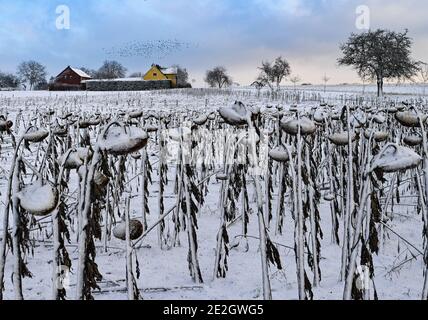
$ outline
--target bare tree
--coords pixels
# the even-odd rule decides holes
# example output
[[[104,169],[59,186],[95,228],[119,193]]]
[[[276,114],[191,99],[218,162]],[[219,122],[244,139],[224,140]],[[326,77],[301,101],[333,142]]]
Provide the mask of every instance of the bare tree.
[[[91,77],[94,78],[96,77],[97,71],[89,68],[84,67],[80,67],[79,69],[84,72]]]
[[[4,73],[0,72],[0,88],[8,88],[15,89],[19,86],[20,82],[20,79],[14,75],[9,73]]]
[[[270,62],[262,62],[262,66],[258,68],[262,71],[261,72],[256,81],[261,82],[268,86],[273,91],[275,83],[277,89],[279,89],[281,82],[291,73],[291,69],[289,64],[286,59],[285,59],[280,56],[272,63]]]
[[[18,67],[17,73],[20,79],[24,83],[29,83],[31,91],[36,84],[41,82],[46,81],[47,72],[45,66],[35,61],[31,60],[30,61],[22,62]]]
[[[112,79],[121,78],[125,77],[127,69],[120,63],[116,61],[105,61],[96,74],[96,78],[103,79]]]
[[[322,80],[324,84],[324,93],[326,92],[326,88],[327,84],[330,80],[330,76],[329,78],[325,73],[324,76],[323,75]]]
[[[268,75],[265,71],[262,71],[257,78],[253,83],[254,84],[261,88],[262,87],[268,86],[271,91],[275,90],[274,89],[273,84],[273,80]],[[263,69],[267,70],[268,66],[266,64],[264,67],[262,66]]]
[[[419,81],[422,86],[423,90],[423,95],[427,94],[426,93],[426,88],[428,81],[428,64],[423,62],[424,63],[421,63],[420,69],[418,75],[420,81]]]
[[[290,78],[290,82],[294,83],[293,84],[294,90],[296,90],[297,83],[298,84],[301,80],[301,78],[297,75],[295,76],[294,76]]]
[[[274,76],[277,87],[279,88],[281,82],[291,73],[291,69],[289,64],[287,60],[283,59],[280,55],[275,61],[273,68]]]
[[[34,85],[34,90],[39,90],[37,91],[44,90],[48,90],[49,86],[49,85],[46,79],[42,79]]]
[[[408,29],[402,33],[379,29],[374,31],[369,31],[359,34],[352,34],[346,43],[340,46],[343,56],[337,60],[340,65],[352,66],[357,70],[358,74],[361,78],[372,80],[376,79],[378,96],[382,96],[384,80],[397,78],[410,79],[418,72],[420,63],[413,60],[410,56],[411,52],[412,40],[408,35]]]
[[[173,68],[174,66],[177,70],[177,86],[180,87],[184,87],[189,86],[188,79],[189,77],[187,69],[182,67],[178,65],[174,65]]]
[[[134,72],[130,74],[129,77],[132,78],[141,78],[145,75],[141,72]]]
[[[261,89],[265,87],[265,83],[261,81],[255,80],[257,81],[255,81],[249,86],[255,87],[257,91],[257,97],[260,97],[260,93]]]
[[[205,77],[204,81],[211,87],[216,87],[221,88],[229,86],[232,84],[232,80],[230,76],[227,74],[227,70],[223,67],[222,66],[218,66],[211,70],[208,70]]]
[[[366,81],[363,77],[362,82],[362,93],[364,96],[365,93]]]
[[[263,88],[264,86],[265,88],[265,83],[257,80],[253,82],[250,86],[254,87],[259,90]]]

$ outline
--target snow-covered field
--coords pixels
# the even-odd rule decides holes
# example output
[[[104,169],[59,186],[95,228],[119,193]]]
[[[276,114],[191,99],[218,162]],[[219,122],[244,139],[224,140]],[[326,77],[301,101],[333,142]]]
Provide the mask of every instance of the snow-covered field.
[[[428,93],[428,85],[422,83],[418,84],[385,84],[384,91],[386,95],[422,96],[426,96]],[[347,84],[345,85],[327,85],[325,89],[326,93],[330,93],[337,94],[339,93],[356,94],[362,95],[367,94],[377,94],[377,89],[376,85],[372,84],[361,85],[351,84]],[[324,92],[324,85],[301,85],[296,87],[298,90],[313,91]],[[292,86],[285,87],[290,90],[292,90],[295,88]]]
[[[163,118],[161,130],[150,132],[147,144],[140,152],[140,157],[101,154],[108,168],[97,168],[111,174],[107,193],[102,195],[100,218],[93,218],[94,206],[89,209],[89,221],[100,225],[101,239],[95,239],[96,255],[94,260],[102,277],[92,294],[95,299],[128,299],[130,275],[127,271],[127,243],[112,236],[110,230],[126,215],[127,201],[130,197],[130,218],[142,221],[142,182],[148,183],[148,228],[159,220],[160,199],[166,212],[177,204],[177,198],[186,208],[185,186],[187,178],[206,187],[205,202],[194,211],[197,222],[197,256],[203,283],[196,283],[189,273],[189,220],[183,209],[167,215],[162,236],[166,242],[162,249],[159,243],[159,230],[157,226],[141,241],[134,241],[131,255],[134,283],[144,299],[263,299],[267,295],[262,280],[263,245],[258,241],[261,233],[259,214],[263,215],[267,235],[278,252],[282,268],[269,262],[268,273],[273,299],[299,299],[295,247],[297,243],[295,218],[300,212],[293,204],[298,198],[292,187],[298,184],[290,168],[302,167],[302,218],[306,227],[300,240],[304,239],[304,269],[311,284],[314,299],[342,299],[345,285],[341,280],[342,244],[346,213],[346,200],[349,186],[347,146],[334,146],[328,142],[330,134],[347,131],[346,121],[331,120],[331,115],[343,112],[340,94],[361,95],[360,87],[329,86],[325,94],[321,85],[308,88],[298,87],[298,93],[290,88],[274,101],[267,93],[243,88],[223,91],[199,89],[143,92],[0,92],[0,115],[14,122],[10,132],[0,130],[0,189],[1,195],[0,226],[2,239],[8,185],[10,181],[16,190],[38,179],[57,181],[60,156],[70,148],[90,145],[95,153],[98,139],[109,122],[116,119],[121,123],[143,128],[160,127],[159,118]],[[369,247],[368,240],[373,241],[373,229],[378,231],[379,253],[370,252],[373,259],[373,272],[360,265],[361,243],[356,244],[358,249],[357,270],[365,274],[371,300],[375,289],[379,299],[421,299],[425,278],[423,217],[426,213],[425,187],[421,163],[415,168],[396,173],[384,173],[385,181],[377,181],[370,186],[369,205],[364,210],[361,224],[364,247]],[[233,167],[224,180],[217,174],[226,170],[220,156],[205,169],[192,166],[193,177],[177,169],[177,162],[171,160],[177,147],[167,129],[181,128],[183,124],[212,115],[207,122],[191,129],[206,131],[197,138],[197,151],[205,149],[214,154],[225,152],[224,138],[247,130],[241,126],[234,127],[224,122],[218,111],[222,107],[230,107],[237,100],[262,111],[255,125],[272,138],[268,150],[275,148],[279,140],[285,145],[292,146],[292,164],[284,163],[285,187],[280,192],[280,162],[270,161],[257,178],[248,172],[239,184]],[[55,242],[53,232],[52,215],[36,216],[11,205],[9,209],[10,242],[7,246],[4,279],[4,299],[14,299],[17,293],[16,250],[11,250],[15,241],[22,245],[19,253],[32,276],[22,278],[22,294],[25,299],[52,299]],[[387,87],[385,91],[395,96],[376,105],[364,104],[364,109],[352,111],[352,115],[368,117],[379,115],[384,121],[364,121],[363,130],[352,117],[351,126],[358,134],[354,147],[353,169],[355,210],[346,229],[352,237],[358,225],[358,211],[363,192],[367,150],[376,149],[378,153],[388,142],[402,143],[405,136],[421,134],[421,127],[408,128],[395,121],[391,103],[404,107],[398,99],[418,99],[422,89],[418,86]],[[72,265],[65,284],[68,299],[74,299],[78,291],[79,258],[82,254],[77,235],[81,222],[79,204],[88,200],[82,195],[77,172],[73,169],[65,174],[67,187],[61,190],[67,210],[62,218],[70,233],[70,241],[64,241]],[[278,136],[278,110],[267,106],[281,106],[285,118],[296,118],[296,112],[289,106],[297,104],[299,117],[306,115],[313,121],[321,109],[324,123],[317,124],[316,133],[302,140],[285,132]],[[25,170],[14,168],[22,175],[9,180],[15,144],[31,126],[50,131],[59,125],[68,127],[67,137],[50,136],[41,142],[28,142],[16,148]],[[221,225],[227,229],[229,243],[221,242],[228,250],[226,277],[219,278],[213,276],[218,250],[218,232]],[[325,195],[333,195],[338,208],[334,210],[338,224],[339,245],[332,242],[332,206]],[[372,142],[364,134],[365,126],[373,130],[387,131],[387,141]],[[311,258],[318,255],[321,282],[315,287]],[[143,150],[147,150],[147,158],[152,167],[152,184],[143,173]],[[241,184],[245,184],[248,194],[247,210],[242,208]],[[377,198],[380,204],[383,225],[373,218]],[[174,246],[175,213],[182,224],[176,239],[181,243]],[[161,152],[171,153],[164,169],[158,165]],[[160,198],[160,171],[169,178]],[[130,111],[143,111],[143,118],[129,119]],[[82,121],[97,120],[88,129],[80,128]],[[168,133],[166,143],[161,148],[159,132]],[[282,234],[277,231],[278,216],[284,218]],[[323,97],[332,105],[320,107],[318,99]],[[279,195],[283,195],[284,208],[278,212]],[[249,220],[246,233],[242,217],[247,215]],[[368,86],[369,100],[373,104],[373,89]],[[19,216],[21,229],[16,233],[14,227]],[[299,140],[302,144],[302,157],[297,156]],[[208,135],[221,141],[208,144]],[[312,245],[314,236],[321,242],[318,247]],[[422,156],[422,147],[410,147]],[[107,212],[108,240],[104,236]],[[89,171],[94,160],[88,159],[88,166],[82,165]],[[223,216],[222,203],[231,217]],[[319,210],[319,217],[310,209],[311,205]],[[271,209],[266,204],[267,196],[271,197]],[[228,190],[239,190],[238,194],[226,194]],[[271,213],[273,219],[267,223],[267,211]],[[266,189],[269,178],[272,186],[271,192]],[[106,212],[106,205],[118,206]],[[319,202],[312,190],[320,193]],[[227,251],[223,247],[221,261]],[[258,181],[260,190],[255,187],[254,181]],[[340,172],[344,179],[336,178]],[[354,248],[349,246],[348,256]],[[221,197],[222,189],[227,199]]]

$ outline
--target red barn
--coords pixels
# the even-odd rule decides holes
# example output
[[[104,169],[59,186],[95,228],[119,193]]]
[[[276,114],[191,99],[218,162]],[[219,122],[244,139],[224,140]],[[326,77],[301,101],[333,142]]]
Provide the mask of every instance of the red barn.
[[[68,66],[67,68],[63,70],[60,74],[57,75],[49,87],[50,90],[80,90],[85,89],[85,85],[82,81],[91,79],[91,76],[79,69]]]

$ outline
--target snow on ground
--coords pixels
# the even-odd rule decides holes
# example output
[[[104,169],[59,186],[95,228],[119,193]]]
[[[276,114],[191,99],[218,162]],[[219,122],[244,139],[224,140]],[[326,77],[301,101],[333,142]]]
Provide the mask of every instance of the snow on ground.
[[[201,269],[205,283],[198,288],[189,277],[187,261],[187,234],[181,234],[182,246],[163,251],[157,246],[157,237],[155,232],[145,239],[142,248],[137,250],[141,273],[138,284],[143,290],[144,299],[200,299],[204,300],[227,299],[262,299],[260,256],[258,249],[258,240],[249,238],[249,251],[245,252],[242,246],[231,251],[229,258],[229,271],[226,278],[213,280],[214,251],[219,223],[219,218],[216,214],[219,200],[216,196],[219,185],[209,191],[211,192],[199,217],[199,225],[198,238],[200,247],[199,254]],[[397,247],[400,241],[391,234],[384,253],[375,259],[375,284],[380,299],[419,299],[423,280],[421,256],[417,260],[407,264],[400,270],[389,273],[392,268],[410,254],[405,252],[397,258]],[[324,204],[321,213],[323,224],[324,238],[321,245],[322,251],[321,267],[322,279],[320,287],[314,289],[314,299],[342,299],[343,283],[339,281],[341,249],[330,242],[329,206]],[[113,239],[109,244],[110,248],[108,253],[104,253],[101,247],[98,248],[97,262],[104,279],[100,285],[103,293],[94,292],[94,298],[99,299],[127,299],[125,279],[125,258],[123,242]],[[29,267],[34,277],[23,279],[25,299],[49,299],[51,295],[51,277],[52,247],[45,243],[39,242],[33,256],[28,258]],[[294,251],[287,248],[279,247],[284,270],[278,271],[271,267],[271,285],[274,299],[297,299],[297,291]],[[400,234],[422,249],[421,230],[415,230],[415,225],[421,226],[420,216],[413,216],[409,219],[398,219],[393,222]],[[293,248],[293,233],[294,223],[288,214],[285,224],[284,236],[274,236],[271,240]],[[11,278],[12,264],[9,258],[6,282],[6,298],[13,298]],[[250,218],[250,236],[258,236],[255,213]],[[157,198],[151,198],[151,215],[149,221],[155,221]],[[69,299],[74,297],[75,269],[70,279]],[[241,234],[241,226],[239,222],[229,231],[231,237]],[[68,247],[73,260],[73,265],[77,265],[77,246]],[[138,217],[139,211],[137,203],[133,203],[134,216]],[[170,201],[166,208],[172,205]]]
[[[245,251],[242,245],[232,249],[228,260],[229,270],[225,279],[213,279],[214,254],[217,233],[220,222],[218,214],[220,184],[212,180],[206,202],[198,216],[199,222],[198,236],[200,261],[204,284],[195,286],[189,275],[187,260],[187,234],[180,234],[181,247],[174,247],[168,250],[160,250],[155,230],[144,240],[143,245],[137,252],[142,277],[137,282],[145,299],[262,299],[260,254],[257,239],[249,238],[249,251]],[[202,92],[199,96],[185,91],[137,92],[0,92],[0,114],[9,113],[11,120],[20,108],[24,113],[40,108],[65,108],[71,110],[83,103],[90,110],[113,108],[173,109],[177,107],[215,109],[239,99],[245,103],[262,105],[270,102],[266,97],[258,98],[254,91],[250,94],[244,89],[232,93],[207,95]],[[406,248],[405,244],[394,233],[389,233],[389,237],[379,256],[375,256],[375,285],[380,299],[420,299],[423,281],[423,262],[421,256],[396,268],[403,261],[411,257],[411,252],[417,255],[415,250]],[[343,283],[339,281],[341,250],[337,245],[331,244],[331,225],[329,204],[322,201],[321,210],[322,227],[324,235],[321,246],[322,253],[321,264],[322,280],[319,288],[314,288],[314,299],[342,299]],[[107,253],[102,251],[102,243],[97,243],[97,262],[104,279],[100,284],[101,292],[94,291],[94,299],[126,299],[125,247],[122,241],[112,238]],[[271,234],[272,241],[278,242],[283,268],[281,272],[271,266],[270,275],[274,299],[297,299],[297,289],[294,251],[289,248],[294,246],[294,224],[291,215],[287,213],[283,236]],[[35,241],[34,255],[27,256],[28,267],[34,277],[23,279],[25,299],[49,299],[51,295],[52,246],[49,242]],[[418,248],[422,250],[422,218],[414,212],[414,207],[403,207],[397,209],[398,214],[392,222],[392,228]],[[3,198],[5,188],[5,172],[9,167],[11,149],[1,150],[0,172],[0,190]],[[5,281],[5,298],[13,299],[12,268],[12,259],[9,251]],[[157,219],[157,181],[150,188],[150,208],[149,225]],[[165,209],[170,208],[175,202],[171,181],[166,190]],[[258,233],[256,214],[250,216],[249,235],[257,237]],[[229,236],[233,239],[241,234],[241,222],[237,221],[229,230]],[[76,267],[70,277],[69,298],[75,298]],[[77,249],[75,239],[68,248],[74,266],[77,266]],[[131,202],[131,212],[134,217],[140,217],[139,197]],[[131,97],[133,105],[127,106],[124,102]],[[273,201],[273,213],[276,206],[276,194]],[[171,220],[167,220],[167,228],[172,226]],[[407,89],[398,92],[405,95]],[[173,170],[169,174],[173,180]],[[124,104],[115,105],[117,101]],[[329,87],[330,94],[334,91]],[[81,111],[87,111],[84,106]]]
[[[296,87],[297,90],[312,91],[323,92],[337,94],[339,93],[356,94],[362,95],[367,94],[377,94],[377,89],[376,85],[372,84],[360,85],[362,84],[343,84],[341,85],[327,85],[325,89],[323,85],[300,85]],[[387,95],[411,95],[416,96],[420,95],[425,96],[428,94],[428,84],[417,83],[413,84],[394,84],[390,83],[384,85],[384,93]],[[285,86],[289,90],[294,90],[294,86]]]

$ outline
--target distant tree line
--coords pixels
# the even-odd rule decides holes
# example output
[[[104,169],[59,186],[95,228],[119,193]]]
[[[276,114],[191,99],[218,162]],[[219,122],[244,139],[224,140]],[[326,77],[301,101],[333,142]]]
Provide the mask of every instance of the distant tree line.
[[[49,84],[46,78],[47,74],[46,67],[40,63],[32,60],[23,62],[18,65],[16,74],[0,72],[0,89],[9,89],[13,90],[20,87],[26,90],[45,90],[48,88]],[[124,78],[127,72],[127,68],[117,61],[109,60],[103,63],[101,67],[97,70],[84,67],[78,68],[94,79],[111,79]],[[177,70],[177,85],[180,87],[187,87],[191,85],[188,82],[189,75],[187,69],[175,64],[174,66]],[[141,72],[135,72],[131,73],[130,77],[141,78],[145,75]],[[51,77],[49,81],[54,81],[55,77]]]
[[[16,76],[14,74],[8,73],[4,73],[0,71],[0,88],[13,88],[11,89],[17,88],[20,84],[20,79]]]
[[[259,67],[260,73],[259,75],[252,85],[259,89],[260,89],[266,86],[272,90],[279,88],[281,83],[291,74],[291,69],[289,64],[286,59],[279,57],[272,63],[267,61],[261,63],[263,64]],[[223,88],[231,86],[233,83],[232,77],[228,73],[225,67],[221,66],[216,67],[207,71],[204,80],[210,87]],[[291,79],[294,84],[301,80],[297,75]]]
[[[339,66],[350,66],[354,68],[363,82],[370,81],[376,81],[377,87],[378,97],[383,95],[384,84],[385,80],[408,80],[415,81],[415,76],[425,85],[428,81],[428,64],[421,61],[416,61],[411,58],[412,39],[408,35],[408,30],[401,32],[397,32],[381,29],[364,32],[360,34],[351,34],[347,42],[340,45],[342,56],[338,60]],[[267,86],[273,93],[279,89],[282,82],[287,79],[292,83],[295,90],[297,85],[301,80],[298,75],[291,76],[291,67],[287,60],[280,56],[272,62],[263,61],[259,69],[260,73],[252,85],[259,90]],[[219,66],[206,72],[205,81],[210,87],[222,88],[232,85],[232,79],[225,67]],[[326,91],[326,85],[332,79],[325,74],[321,79],[324,86],[324,91]]]

